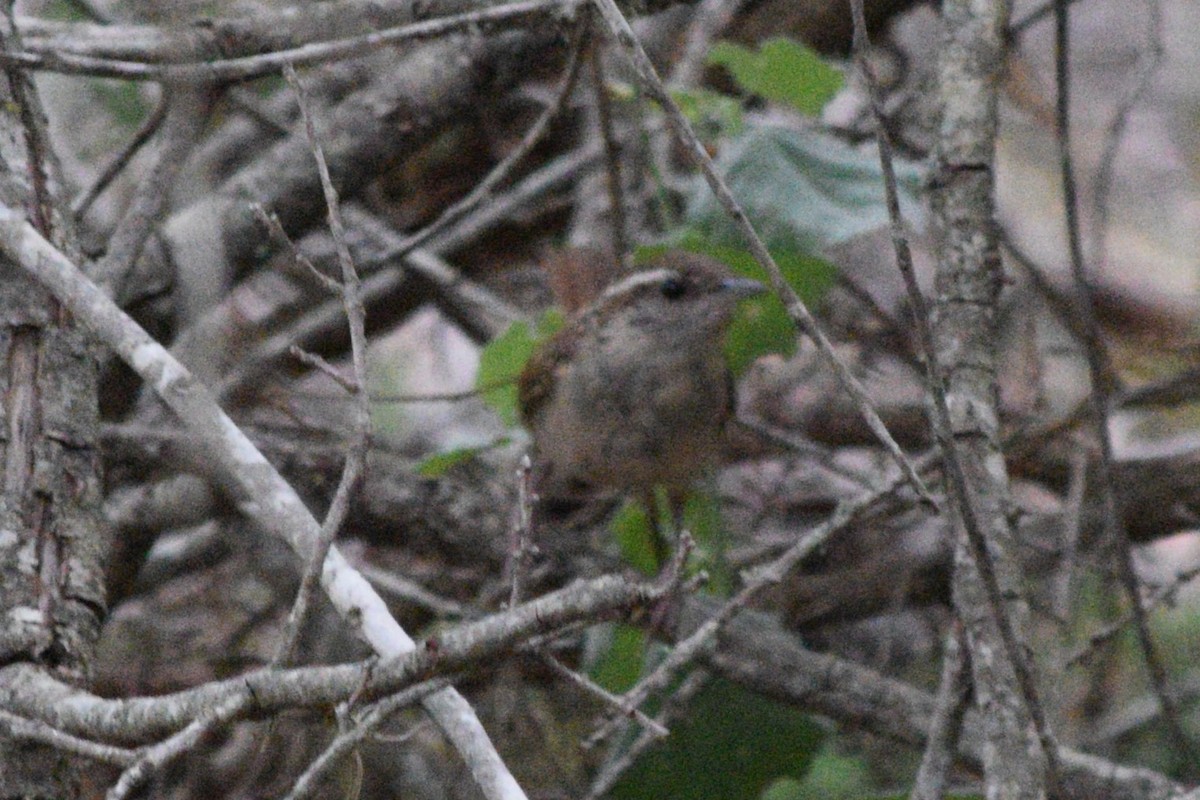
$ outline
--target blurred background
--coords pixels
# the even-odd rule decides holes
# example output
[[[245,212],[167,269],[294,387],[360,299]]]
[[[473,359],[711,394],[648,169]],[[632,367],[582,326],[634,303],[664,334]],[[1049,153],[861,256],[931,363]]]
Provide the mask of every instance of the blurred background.
[[[613,249],[642,256],[668,245],[703,251],[752,276],[752,260],[605,35],[562,22],[387,47],[300,71],[344,204],[351,250],[366,284],[373,433],[367,476],[339,541],[414,634],[499,609],[506,599],[516,462],[529,440],[516,422],[512,382],[537,340],[557,324],[548,273],[621,274]],[[338,267],[293,94],[277,74],[209,91],[44,71],[37,78],[86,249],[98,257],[166,153],[180,166],[134,269],[117,284],[122,305],[192,367],[321,516],[337,481],[351,424],[345,392],[288,351],[295,344],[348,371],[346,320],[296,254],[333,276]],[[1082,0],[1071,5],[1072,132],[1085,257],[1115,378],[1111,420],[1120,504],[1156,640],[1186,732],[1200,738],[1195,526],[1200,505],[1200,357],[1196,325],[1200,142],[1200,5],[1186,0]],[[1055,120],[1053,20],[1038,1],[1014,5],[995,170],[1005,285],[996,322],[1002,432],[1038,663],[1051,719],[1064,744],[1183,780],[1198,777],[1161,718],[1103,526],[1094,442],[1084,424],[1089,373],[1072,297]],[[850,63],[849,15],[841,0],[703,0],[639,18],[636,30],[757,227],[908,453],[930,449],[917,337],[892,252],[865,85]],[[646,710],[664,716],[674,735],[631,761],[635,723],[588,748],[581,745],[607,709],[529,652],[468,675],[461,684],[530,797],[827,798],[906,795],[921,753],[888,733],[761,696],[697,667]],[[247,529],[180,453],[178,428],[122,367],[106,362],[102,388],[109,512],[120,532],[97,682],[111,696],[167,692],[260,666],[272,656],[300,574],[291,553]],[[726,466],[697,488],[686,517],[713,595],[733,592],[743,569],[765,562],[881,475],[889,463],[834,379],[771,298],[747,304],[727,346],[739,383],[739,415],[774,434],[730,449]],[[950,617],[951,546],[945,519],[893,497],[810,559],[757,606],[806,647],[846,658],[933,692]],[[932,290],[933,262],[924,184],[938,133],[936,75],[941,36],[937,3],[867,1],[874,68],[897,149],[902,205],[923,282]],[[18,3],[26,48],[169,60],[201,20],[267,20],[283,3],[58,0]],[[297,712],[274,723],[238,723],[172,769],[154,787],[154,797],[278,797],[331,735],[331,719]],[[478,793],[436,730],[411,711],[388,726],[404,743],[369,742],[333,778],[325,796],[472,798]],[[527,586],[530,596],[605,570],[656,569],[637,510],[616,502],[571,531],[541,531]],[[639,628],[603,623],[554,642],[555,657],[618,693],[663,657],[664,647]],[[302,661],[331,663],[367,656],[326,607],[305,633]],[[340,37],[410,21],[347,2]],[[476,202],[446,214],[516,151],[525,154]],[[952,775],[957,789],[974,797],[978,776],[965,766]],[[439,229],[404,256],[407,237],[433,224]],[[248,209],[277,213],[287,241]],[[549,111],[554,115],[536,143],[522,138]],[[225,57],[244,54],[231,33]]]

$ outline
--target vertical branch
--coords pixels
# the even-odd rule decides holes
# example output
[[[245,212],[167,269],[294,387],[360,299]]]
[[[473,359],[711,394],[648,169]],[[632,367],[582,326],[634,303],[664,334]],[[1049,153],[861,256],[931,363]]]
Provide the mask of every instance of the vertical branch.
[[[118,307],[59,250],[38,233],[22,214],[0,203],[0,254],[36,278],[71,314],[88,326],[95,338],[111,348],[151,386],[193,435],[195,450],[208,460],[234,502],[263,530],[284,540],[299,556],[310,556],[321,528],[297,494],[217,404],[206,388],[180,363]],[[336,548],[331,546],[322,575],[322,586],[337,612],[380,656],[389,657],[414,651],[416,643],[389,612],[383,600]],[[524,800],[525,796],[465,698],[450,687],[424,698],[422,703],[466,762],[483,795],[490,800]]]
[[[948,775],[952,766],[963,719],[967,707],[970,686],[968,656],[962,625],[954,621],[946,637],[941,678],[935,711],[931,722],[925,750],[909,800],[943,800]]]
[[[917,281],[900,213],[889,140],[875,81],[865,57],[866,31],[862,0],[853,0],[855,52],[871,96],[896,259],[906,287],[927,364],[927,381],[933,407],[932,426],[944,462],[958,529],[954,583],[955,608],[966,631],[978,704],[989,726],[985,765],[988,798],[1043,798],[1057,786],[1059,771],[1056,746],[1042,706],[1026,641],[1028,610],[1022,598],[1008,509],[1008,484],[999,439],[994,322],[1001,281],[993,200],[996,87],[1003,64],[1003,32],[1007,14],[1004,4],[962,1],[945,3],[946,40],[939,66],[943,116],[931,189],[938,249],[936,318],[931,326],[926,303]],[[1030,738],[1030,722],[1038,738]]]
[[[1103,526],[1106,538],[1115,545],[1118,572],[1123,588],[1130,600],[1135,630],[1146,661],[1153,691],[1160,704],[1174,743],[1187,762],[1194,765],[1200,762],[1200,754],[1181,725],[1179,708],[1168,687],[1168,676],[1153,641],[1134,566],[1132,550],[1117,501],[1113,462],[1113,448],[1109,425],[1109,410],[1113,388],[1112,369],[1103,346],[1100,327],[1093,304],[1084,259],[1079,220],[1078,199],[1070,140],[1069,14],[1067,0],[1055,0],[1055,57],[1057,136],[1065,210],[1066,232],[1078,315],[1083,325],[1085,348],[1092,386],[1088,399],[1092,431],[1100,447],[1100,458],[1096,465],[1096,479],[1102,496]]]
[[[122,286],[133,271],[148,239],[166,211],[171,193],[171,185],[199,139],[209,115],[213,97],[207,88],[191,89],[163,86],[164,99],[159,105],[167,107],[161,130],[162,142],[156,163],[149,174],[137,188],[133,199],[109,240],[105,256],[93,267],[92,275],[99,284],[110,289],[119,300],[123,295]],[[154,123],[156,112],[148,122]]]
[[[533,522],[533,506],[537,499],[533,491],[531,456],[524,454],[521,459],[516,474],[518,482],[518,496],[517,519],[513,527],[508,569],[510,580],[509,608],[515,607],[519,601],[522,589],[523,574],[530,556],[534,551]]]
[[[96,200],[111,184],[159,129],[165,120],[169,103],[168,93],[162,92],[156,106],[141,124],[128,143],[120,149],[99,172],[97,176],[89,186],[78,194],[71,204],[71,211],[77,220],[82,220]]]
[[[303,126],[315,160],[327,208],[328,219],[341,271],[341,281],[338,287],[349,328],[353,379],[347,383],[352,399],[352,435],[339,483],[302,577],[287,624],[282,643],[274,661],[278,666],[287,663],[301,634],[309,606],[318,589],[325,561],[336,535],[348,513],[351,497],[363,473],[371,428],[367,387],[365,314],[360,280],[351,257],[341,216],[338,195],[332,182],[322,148],[317,136],[304,89],[294,68],[289,64],[284,69],[284,75],[296,97]]]
[[[607,91],[603,61],[603,39],[597,35],[592,44],[590,55],[591,78],[596,104],[598,125],[605,152],[606,176],[610,204],[611,232],[613,255],[622,272],[628,271],[630,264],[630,254],[627,218],[625,208],[620,149],[615,132],[611,101]]]
[[[103,562],[108,549],[108,531],[100,512],[101,493],[96,366],[84,334],[49,293],[24,274],[10,256],[0,256],[0,532],[0,662],[36,664],[58,679],[82,683],[89,674],[105,606]],[[47,148],[45,120],[35,86],[19,68],[0,71],[0,195],[21,210],[17,213],[68,252],[78,252],[71,225],[57,195],[61,185],[52,153]],[[0,774],[7,796],[71,797],[77,794],[79,773],[68,754],[47,747],[20,745],[0,734]],[[10,3],[0,4],[0,47],[19,47]]]
[[[1163,41],[1163,14],[1160,0],[1145,0],[1147,36],[1146,50],[1141,57],[1133,81],[1119,102],[1106,134],[1094,181],[1094,196],[1093,201],[1096,230],[1093,253],[1098,264],[1104,263],[1113,176],[1116,160],[1132,111],[1151,88],[1155,76],[1165,56]]]
[[[713,193],[737,227],[753,257],[766,272],[772,289],[782,300],[789,316],[800,331],[811,338],[836,377],[842,389],[852,398],[865,422],[889,454],[918,496],[932,504],[932,499],[924,483],[873,407],[864,387],[845,365],[813,315],[787,280],[724,179],[718,174],[714,162],[677,104],[667,91],[660,77],[625,16],[613,0],[594,0],[595,5],[619,44],[626,52],[644,90],[664,110],[669,129],[687,155],[700,170]]]
[[[954,602],[966,631],[977,703],[985,720],[989,746],[985,751],[988,798],[1040,798],[1056,793],[1060,771],[1054,742],[1033,676],[1028,641],[1028,607],[1022,596],[1003,454],[1000,447],[997,401],[995,314],[1002,281],[995,220],[994,179],[997,95],[1005,60],[1006,3],[953,0],[943,5],[946,30],[938,68],[942,115],[930,191],[938,259],[932,350],[946,394],[940,410],[951,441],[952,479],[964,483],[955,559]],[[1031,739],[1031,721],[1041,742]]]

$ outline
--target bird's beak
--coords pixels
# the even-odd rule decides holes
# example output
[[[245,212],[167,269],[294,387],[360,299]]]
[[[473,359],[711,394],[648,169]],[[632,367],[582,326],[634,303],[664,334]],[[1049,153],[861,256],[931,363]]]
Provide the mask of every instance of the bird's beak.
[[[723,280],[721,284],[721,288],[739,298],[746,298],[758,295],[766,291],[766,287],[760,281],[742,277],[734,277]]]

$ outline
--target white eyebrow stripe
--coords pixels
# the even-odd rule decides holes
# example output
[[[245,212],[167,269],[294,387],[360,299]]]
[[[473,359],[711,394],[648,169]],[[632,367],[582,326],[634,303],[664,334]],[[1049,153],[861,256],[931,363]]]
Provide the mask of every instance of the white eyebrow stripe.
[[[619,295],[624,294],[638,287],[661,282],[672,276],[678,276],[677,271],[669,268],[657,268],[652,270],[638,271],[606,289],[600,297],[603,302]]]

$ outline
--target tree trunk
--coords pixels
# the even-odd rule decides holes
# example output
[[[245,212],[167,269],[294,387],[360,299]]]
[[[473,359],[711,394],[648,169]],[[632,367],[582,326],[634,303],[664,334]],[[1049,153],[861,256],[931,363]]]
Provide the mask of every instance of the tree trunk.
[[[96,361],[84,335],[47,293],[10,262],[0,260],[0,492],[0,664],[34,663],[63,680],[86,682],[105,604],[101,565],[108,538],[99,512],[101,490],[97,444]],[[41,110],[33,86],[23,74],[7,70],[0,80],[0,202],[23,208],[41,232],[69,253],[77,255],[71,228],[58,212],[56,169],[49,159]],[[61,751],[0,736],[0,798],[65,798],[78,796],[79,767]],[[6,12],[0,27],[11,33],[11,19]]]

